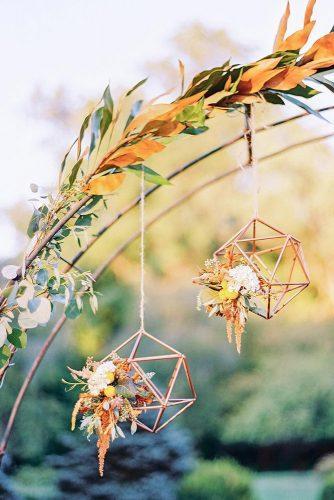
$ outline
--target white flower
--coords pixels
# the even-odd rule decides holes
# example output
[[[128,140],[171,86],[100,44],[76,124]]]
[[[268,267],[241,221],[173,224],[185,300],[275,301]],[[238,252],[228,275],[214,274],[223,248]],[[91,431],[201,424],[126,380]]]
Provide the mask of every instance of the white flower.
[[[105,375],[106,374],[100,374],[96,372],[94,372],[88,380],[88,385],[89,391],[92,395],[97,396],[98,396],[101,391],[107,387],[108,383],[108,381]]]
[[[107,374],[115,371],[116,367],[112,361],[107,361],[102,363],[98,366],[96,370],[89,378],[87,383],[88,383],[89,392],[94,396],[98,396],[100,392],[106,388],[109,382]]]
[[[256,274],[248,265],[243,265],[241,264],[233,268],[228,271],[229,276],[233,279],[229,282],[228,289],[231,291],[244,291],[247,293],[254,293],[259,290],[260,286],[258,278]]]
[[[113,362],[111,361],[107,361],[102,363],[97,367],[95,374],[96,373],[103,375],[104,375],[109,372],[114,372],[116,368]]]

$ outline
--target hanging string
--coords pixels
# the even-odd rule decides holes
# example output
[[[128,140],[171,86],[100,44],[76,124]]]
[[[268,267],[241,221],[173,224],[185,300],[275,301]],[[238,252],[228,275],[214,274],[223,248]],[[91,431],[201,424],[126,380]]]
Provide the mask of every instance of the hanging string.
[[[145,204],[145,188],[144,169],[142,166],[141,179],[140,202],[140,306],[139,310],[140,322],[140,329],[144,330],[145,303],[144,275],[145,270],[144,268],[145,246],[144,236],[145,224],[144,214]]]
[[[245,137],[247,142],[248,150],[248,164],[251,169],[252,173],[253,197],[254,217],[257,218],[259,214],[259,192],[258,169],[258,164],[256,156],[254,152],[255,133],[253,105],[251,104],[247,104],[245,114],[245,125],[246,123]]]

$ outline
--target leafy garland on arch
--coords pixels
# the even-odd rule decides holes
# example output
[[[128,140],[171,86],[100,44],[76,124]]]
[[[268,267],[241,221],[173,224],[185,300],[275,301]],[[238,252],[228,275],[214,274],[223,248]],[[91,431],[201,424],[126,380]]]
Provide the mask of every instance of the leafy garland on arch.
[[[310,98],[319,92],[305,83],[305,79],[320,84],[334,92],[334,84],[324,76],[334,68],[334,32],[320,38],[302,55],[301,50],[307,42],[315,23],[312,17],[315,0],[309,0],[306,10],[303,27],[286,38],[287,23],[290,13],[289,2],[281,20],[275,41],[273,53],[255,62],[243,65],[232,64],[228,61],[221,66],[202,72],[195,76],[186,91],[182,86],[181,95],[171,103],[158,104],[153,101],[145,106],[137,100],[123,124],[122,107],[132,95],[146,80],[141,81],[126,93],[116,109],[108,86],[96,108],[84,119],[78,136],[65,156],[60,169],[59,189],[55,196],[40,194],[37,186],[32,185],[35,207],[28,229],[28,236],[32,239],[25,252],[22,266],[6,265],[2,272],[8,282],[0,294],[0,367],[6,367],[14,351],[26,347],[27,337],[26,331],[48,323],[54,306],[58,302],[63,303],[67,318],[76,318],[83,308],[83,300],[86,296],[94,313],[98,307],[92,276],[89,272],[82,272],[74,267],[65,271],[61,269],[64,243],[73,233],[81,247],[85,231],[93,225],[104,205],[107,209],[108,196],[122,185],[127,174],[139,174],[144,167],[146,181],[163,186],[170,182],[144,164],[147,159],[164,150],[174,138],[186,135],[197,135],[206,131],[215,110],[222,112],[243,111],[245,105],[264,101],[274,104],[284,104],[288,101],[323,119],[321,115],[299,100],[298,96]],[[184,82],[183,67],[181,63],[181,78]]]

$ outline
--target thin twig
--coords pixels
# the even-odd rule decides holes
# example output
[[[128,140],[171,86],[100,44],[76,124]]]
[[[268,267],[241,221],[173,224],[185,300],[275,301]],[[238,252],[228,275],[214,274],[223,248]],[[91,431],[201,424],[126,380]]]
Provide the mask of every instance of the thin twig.
[[[58,321],[36,357],[20,389],[12,408],[2,440],[0,444],[0,463],[6,451],[16,417],[21,404],[27,390],[33,378],[35,373],[53,341],[64,324],[67,318],[64,313]],[[225,178],[230,176],[240,171],[240,167],[236,167],[201,184],[166,208],[152,219],[145,225],[145,230],[151,226],[174,209],[202,190]],[[97,281],[114,260],[133,242],[139,237],[141,231],[137,231],[122,244],[94,273],[94,279]],[[259,162],[263,162],[296,148],[324,140],[333,137],[334,133],[329,134],[310,139],[305,140],[295,144],[290,145],[275,152],[259,158]],[[247,163],[242,167],[247,168]]]

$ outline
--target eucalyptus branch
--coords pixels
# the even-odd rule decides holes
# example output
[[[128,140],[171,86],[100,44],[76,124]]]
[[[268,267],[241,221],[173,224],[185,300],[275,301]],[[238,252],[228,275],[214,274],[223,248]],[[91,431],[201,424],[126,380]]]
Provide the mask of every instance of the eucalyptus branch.
[[[16,417],[22,402],[32,380],[35,374],[50,346],[66,321],[66,316],[64,313],[58,321],[44,343],[25,378],[14,403],[0,445],[0,462],[5,454]],[[201,191],[206,188],[226,178],[239,172],[241,167],[238,166],[207,181],[197,186],[185,195],[171,204],[144,225],[146,230],[163,217]],[[110,255],[108,259],[94,272],[94,280],[98,280],[105,271],[118,256],[132,243],[139,237],[141,231],[137,231],[132,235]],[[285,147],[273,153],[260,157],[258,161],[260,163],[278,156],[299,147],[308,145],[334,137],[334,132],[324,135],[302,141]],[[241,168],[249,168],[248,161]]]

